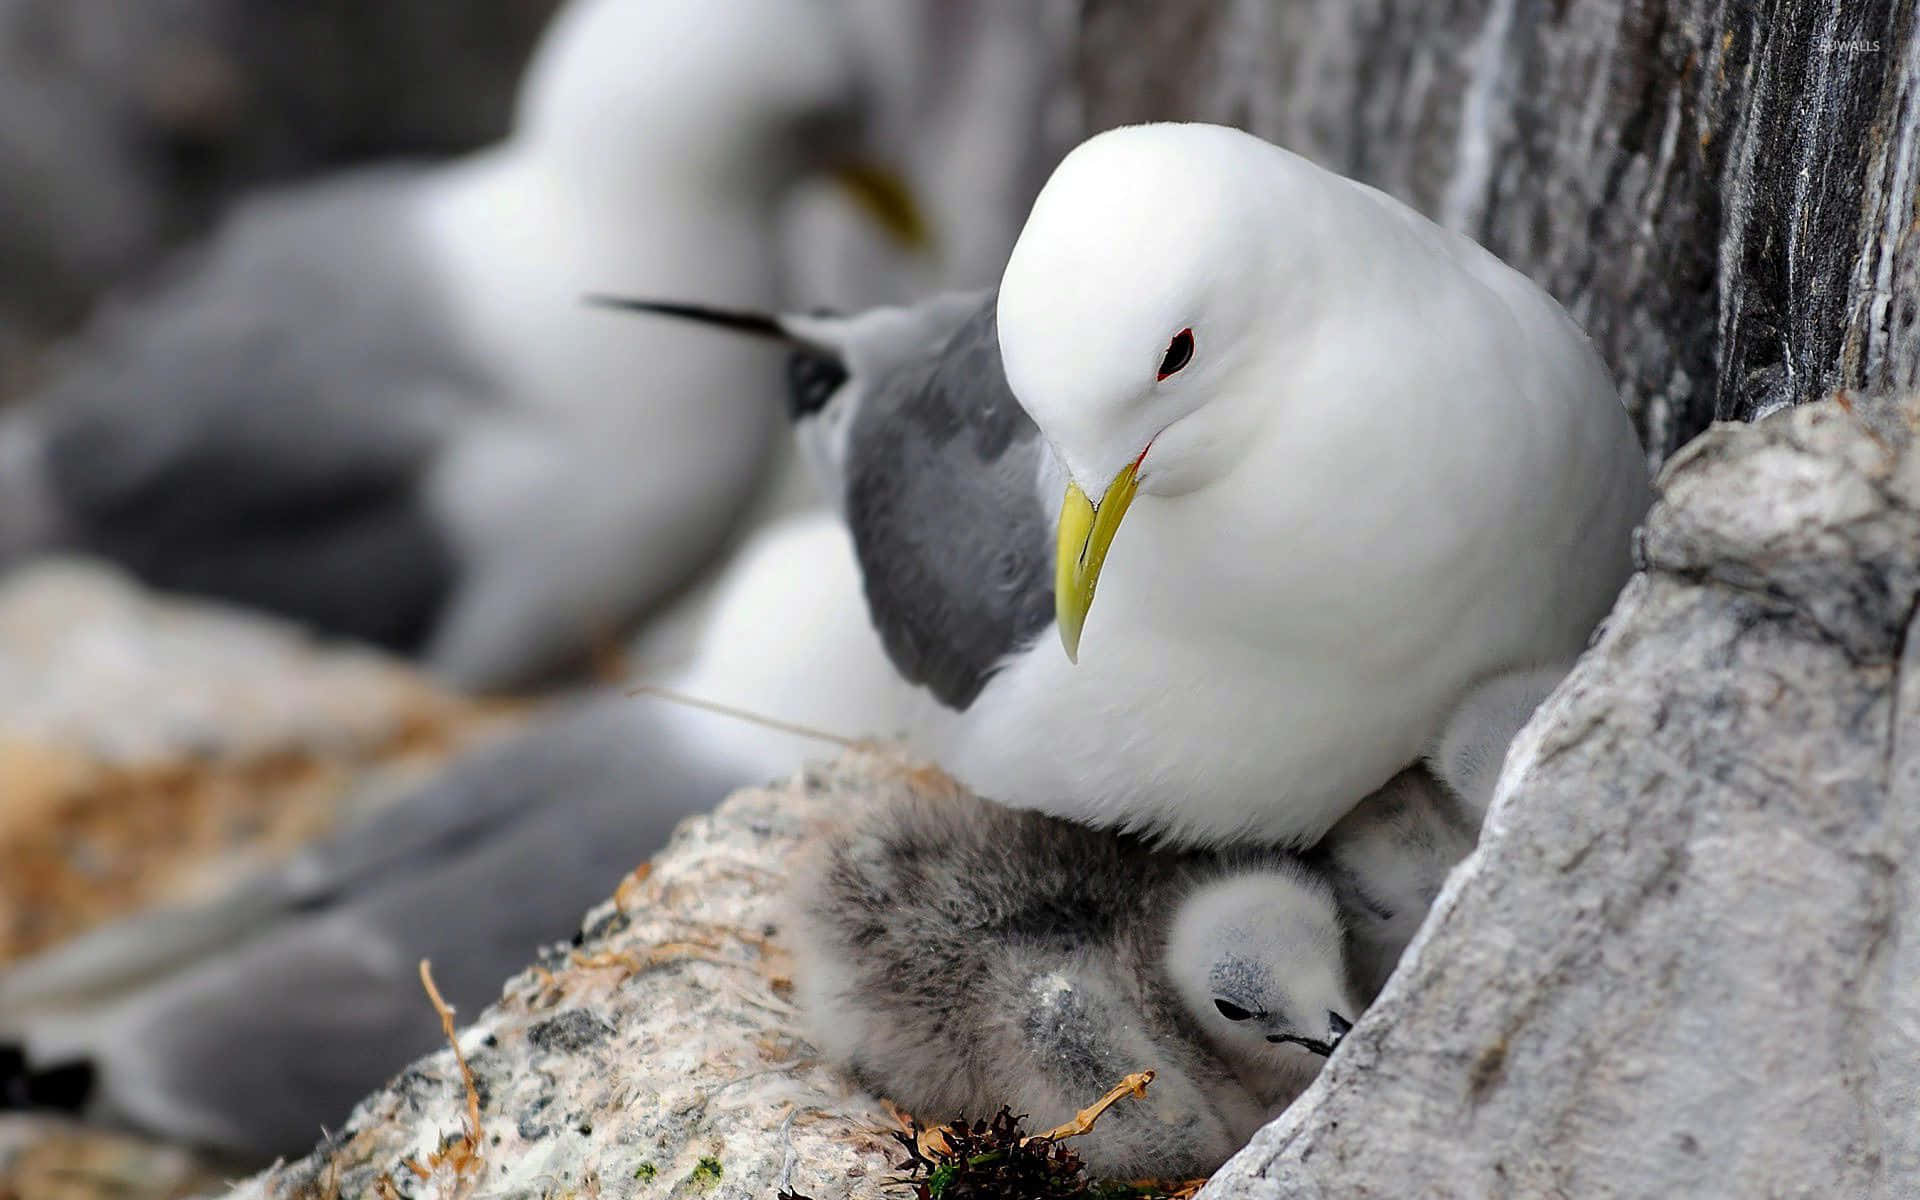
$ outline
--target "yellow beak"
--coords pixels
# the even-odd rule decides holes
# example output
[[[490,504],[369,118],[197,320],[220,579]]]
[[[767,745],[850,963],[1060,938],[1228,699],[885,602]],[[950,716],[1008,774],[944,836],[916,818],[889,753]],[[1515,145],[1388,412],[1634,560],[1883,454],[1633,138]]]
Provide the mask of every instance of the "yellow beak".
[[[873,163],[849,163],[838,168],[835,176],[858,208],[904,248],[916,251],[930,251],[934,245],[930,225],[903,177],[896,172]]]
[[[1138,458],[1117,474],[1096,506],[1075,483],[1069,482],[1059,519],[1055,585],[1056,615],[1062,642],[1070,662],[1076,663],[1081,634],[1110,544],[1137,490]]]

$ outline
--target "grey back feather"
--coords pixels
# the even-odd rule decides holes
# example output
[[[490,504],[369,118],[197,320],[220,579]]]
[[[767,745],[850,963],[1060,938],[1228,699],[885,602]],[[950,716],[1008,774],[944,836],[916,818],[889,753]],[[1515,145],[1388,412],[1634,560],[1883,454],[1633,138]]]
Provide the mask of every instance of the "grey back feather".
[[[1004,659],[1046,629],[1053,619],[1050,517],[1037,486],[1046,445],[1007,385],[997,340],[996,293],[989,292],[948,336],[928,338],[927,349],[866,383],[847,441],[844,510],[856,543],[871,613],[889,655],[905,678],[928,687],[941,702],[959,710],[969,706]]]

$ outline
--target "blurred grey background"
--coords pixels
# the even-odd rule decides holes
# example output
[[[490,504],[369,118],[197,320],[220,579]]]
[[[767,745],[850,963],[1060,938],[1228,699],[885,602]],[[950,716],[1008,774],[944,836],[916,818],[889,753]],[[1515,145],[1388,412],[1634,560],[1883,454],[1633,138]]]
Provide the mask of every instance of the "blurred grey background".
[[[167,248],[206,230],[226,203],[250,187],[376,158],[444,155],[478,146],[504,134],[521,69],[557,0],[483,0],[453,5],[411,0],[382,4],[279,0],[3,0],[0,7],[0,242],[0,389],[19,387],[43,341],[70,329],[101,289],[150,267]]]

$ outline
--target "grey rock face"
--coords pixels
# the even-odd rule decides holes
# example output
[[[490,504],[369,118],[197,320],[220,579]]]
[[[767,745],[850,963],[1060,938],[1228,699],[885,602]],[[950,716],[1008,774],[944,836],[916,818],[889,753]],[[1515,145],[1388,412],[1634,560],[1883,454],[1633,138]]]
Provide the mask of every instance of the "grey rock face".
[[[1144,0],[1090,0],[1080,35],[1078,74],[1087,129],[1145,120],[1196,119],[1238,124],[1403,198],[1443,224],[1470,234],[1550,290],[1589,331],[1618,380],[1656,462],[1717,419],[1744,419],[1842,387],[1884,390],[1911,386],[1920,367],[1920,298],[1913,255],[1902,253],[1920,179],[1915,97],[1920,85],[1914,6],[1881,0],[1836,5],[1804,0],[1632,4],[1619,0],[1384,0],[1170,4]]]
[[[1644,563],[1592,650],[1517,740],[1478,851],[1454,876],[1399,971],[1310,1091],[1213,1179],[1206,1198],[1335,1197],[1446,1196],[1904,1196],[1920,1188],[1920,941],[1912,914],[1920,911],[1920,653],[1907,639],[1920,582],[1920,462],[1833,404],[1819,404],[1750,428],[1719,426],[1675,458],[1664,477],[1644,537]]]

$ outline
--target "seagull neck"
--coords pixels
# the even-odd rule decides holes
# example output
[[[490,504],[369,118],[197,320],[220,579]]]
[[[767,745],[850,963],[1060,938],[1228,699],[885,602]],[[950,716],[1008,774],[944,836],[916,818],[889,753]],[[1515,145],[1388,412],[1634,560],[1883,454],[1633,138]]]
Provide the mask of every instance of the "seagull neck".
[[[582,139],[522,141],[514,144],[514,155],[567,191],[576,205],[627,209],[666,202],[681,210],[689,206],[714,206],[770,218],[785,193],[802,172],[787,152],[757,158],[730,144],[689,144],[681,138],[662,138],[654,131],[615,152]],[[645,219],[643,208],[628,219]]]

